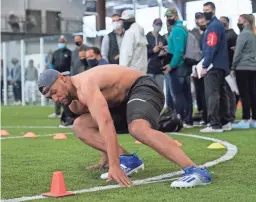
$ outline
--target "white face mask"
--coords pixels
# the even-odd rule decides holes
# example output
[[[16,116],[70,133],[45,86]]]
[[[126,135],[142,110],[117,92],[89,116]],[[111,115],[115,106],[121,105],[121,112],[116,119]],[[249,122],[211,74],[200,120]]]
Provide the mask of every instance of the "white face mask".
[[[160,26],[155,26],[154,31],[158,33],[159,32],[161,31],[162,27]]]
[[[122,25],[120,21],[118,22],[112,22],[112,26],[114,30],[119,29],[120,29]]]

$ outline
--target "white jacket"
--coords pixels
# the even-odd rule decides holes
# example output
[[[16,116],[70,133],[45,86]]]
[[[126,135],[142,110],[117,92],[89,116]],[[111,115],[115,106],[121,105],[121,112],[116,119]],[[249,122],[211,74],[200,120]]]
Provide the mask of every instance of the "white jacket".
[[[125,32],[121,47],[120,52],[119,64],[122,66],[125,66],[133,68],[140,71],[145,74],[147,73],[147,65],[148,61],[147,54],[147,45],[148,43],[145,35],[144,34],[144,29],[136,22],[131,25],[131,27]]]

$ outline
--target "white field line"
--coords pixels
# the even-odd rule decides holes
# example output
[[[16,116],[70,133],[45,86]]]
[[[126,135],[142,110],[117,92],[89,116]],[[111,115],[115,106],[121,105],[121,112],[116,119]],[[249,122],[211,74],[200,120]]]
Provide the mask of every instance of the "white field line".
[[[190,134],[174,133],[172,133],[173,135],[189,137],[207,140],[210,141],[220,143],[226,147],[227,151],[224,155],[217,159],[206,163],[201,166],[210,167],[226,161],[230,160],[236,155],[238,150],[236,146],[226,141],[219,140],[219,139],[202,136]],[[153,177],[140,180],[137,180],[133,181],[134,185],[139,185],[151,183],[155,182],[166,181],[169,179],[179,175],[183,174],[183,171],[177,171],[175,172],[174,172]],[[121,187],[118,185],[109,185],[105,186],[101,186],[85,189],[73,191],[75,194],[82,193],[106,190],[119,188]],[[34,200],[48,198],[41,195],[36,196],[26,197],[25,197],[2,200],[0,201],[7,202],[17,202]]]
[[[0,140],[13,139],[24,139],[22,138],[26,139],[25,138],[24,136],[7,136],[9,137],[4,137],[0,138]],[[56,135],[56,133],[52,134],[49,134],[37,135],[37,137],[47,137]],[[74,133],[71,132],[69,133],[65,133],[63,134],[70,135]]]
[[[26,126],[1,126],[1,129],[15,129],[24,128],[39,129],[53,129],[58,128],[63,129],[57,126],[28,126],[24,125]],[[66,129],[69,127],[65,128]]]

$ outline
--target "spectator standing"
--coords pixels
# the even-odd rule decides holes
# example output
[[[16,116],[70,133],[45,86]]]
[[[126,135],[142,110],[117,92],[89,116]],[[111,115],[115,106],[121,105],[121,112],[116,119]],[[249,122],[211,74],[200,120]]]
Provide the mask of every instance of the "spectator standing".
[[[102,41],[102,45],[101,49],[102,57],[111,64],[119,64],[119,58],[120,50],[124,34],[123,23],[119,14],[116,14],[112,15],[112,21],[113,31],[111,32],[107,35],[105,35]]]
[[[82,72],[88,69],[88,64],[86,60],[83,56],[83,53],[80,51],[85,51],[87,48],[88,47],[83,44],[83,37],[82,35],[78,35],[74,37],[74,41],[76,46],[75,50],[72,51],[71,60],[71,67],[70,72],[72,77],[73,76]]]
[[[147,70],[147,40],[144,34],[144,30],[135,20],[134,10],[126,10],[124,11],[123,11],[121,19],[124,21],[123,24],[125,31],[124,37],[122,43],[120,53],[120,65],[125,66],[136,69],[140,71],[145,74],[146,74]]]
[[[200,125],[202,125],[203,126],[208,124],[207,115],[207,109],[205,97],[205,90],[204,81],[204,77],[201,77],[199,80],[197,73],[194,78],[194,82],[196,91],[196,96],[198,111],[199,112],[194,115],[193,120],[196,121],[201,120]],[[194,30],[194,33],[198,32],[198,33],[202,35],[202,37],[199,35],[197,35],[198,40],[202,40],[200,43],[202,44],[203,38],[204,32],[206,31],[207,27],[207,22],[203,13],[197,13],[195,17],[196,19],[197,28],[199,29],[199,32]]]
[[[184,28],[183,23],[179,18],[178,13],[176,8],[168,8],[165,14],[167,18],[168,22],[172,27],[172,31],[168,39],[168,52],[173,55],[170,64],[165,66],[165,73],[168,73],[171,79],[171,85],[174,98],[174,105],[177,112],[181,116],[184,121],[184,127],[188,128],[192,128],[193,126],[192,114],[193,108],[191,89],[190,78],[192,71],[192,67],[188,67],[184,62],[184,57],[186,48],[188,33],[186,29]]]
[[[221,16],[220,20],[223,24],[225,28],[226,37],[227,41],[228,52],[229,60],[229,66],[231,70],[231,68],[233,61],[234,52],[236,44],[237,39],[237,35],[234,30],[229,28],[229,18],[225,16]],[[229,102],[229,108],[231,120],[231,122],[235,122],[236,116],[236,112],[237,104],[239,97],[234,94],[228,84],[227,86],[227,90]]]
[[[242,103],[242,108],[243,112],[242,119],[239,123],[233,125],[234,128],[243,129],[247,129],[251,127],[256,129],[256,36],[255,21],[254,16],[245,14],[244,14],[239,17],[238,26],[240,30],[242,30],[237,40],[233,62],[232,68],[235,72],[239,91]],[[252,118],[252,120],[249,119]]]
[[[15,99],[14,105],[20,105],[21,103],[21,72],[21,66],[19,64],[19,60],[15,58],[13,58],[12,61],[13,67],[12,65],[11,72],[11,82],[13,86],[13,87],[14,101]]]
[[[229,117],[227,89],[225,78],[229,71],[229,66],[227,44],[225,33],[225,29],[222,23],[217,19],[215,15],[216,9],[214,3],[210,2],[205,3],[203,8],[205,17],[208,22],[208,26],[205,32],[203,40],[203,54],[204,60],[203,65],[202,76],[205,76],[204,80],[205,86],[205,93],[207,108],[208,119],[210,126],[201,130],[201,132],[207,133],[212,132],[223,132],[223,130],[231,130],[230,115]],[[207,69],[212,63],[213,67],[208,71]]]
[[[207,123],[207,119],[205,102],[204,83],[204,78],[198,79],[198,77],[193,77],[194,84],[195,88],[196,100],[197,105],[198,113],[195,114],[193,118],[194,121],[201,121],[202,125],[204,125]],[[206,30],[207,22],[205,18],[203,13],[199,12],[198,11],[195,15],[195,22],[196,26],[195,28],[191,30],[191,34],[193,34],[202,50],[202,46],[203,36],[204,31]],[[201,22],[201,26],[200,24]]]
[[[36,84],[38,77],[38,71],[36,67],[34,66],[34,62],[33,60],[29,60],[29,62],[28,66],[25,70],[25,101],[28,106],[30,103],[30,97],[31,99],[33,104],[35,105],[36,103],[36,94],[37,84]]]
[[[104,65],[109,64],[104,58],[103,60],[100,50],[96,47],[92,47],[88,48],[85,54],[86,58],[87,61],[90,68],[92,68],[96,66]]]
[[[65,72],[70,72],[71,70],[71,65],[72,57],[71,59],[72,52],[66,46],[67,41],[65,37],[64,36],[60,36],[58,43],[58,49],[53,53],[52,57],[52,61],[50,67],[62,73]],[[50,118],[59,117],[61,118],[61,124],[58,126],[62,128],[69,127],[73,124],[73,123],[75,115],[70,111],[69,107],[65,105],[61,105],[60,103],[55,103],[55,115],[53,114],[49,116]],[[61,116],[61,113],[61,107],[63,108],[63,112]]]
[[[165,87],[166,87],[165,91],[166,101],[167,108],[169,108],[174,109],[174,105],[173,96],[174,98],[171,85],[171,79],[169,74],[164,74]],[[170,35],[172,27],[169,23],[170,22],[166,21],[167,29],[168,32],[165,36],[165,37],[168,42],[168,39]],[[168,45],[167,48],[166,52],[168,52]]]
[[[146,35],[148,43],[148,65],[147,74],[153,78],[154,78],[159,87],[163,90],[164,79],[163,70],[163,65],[161,60],[158,55],[159,55],[161,49],[162,50],[167,44],[167,42],[164,36],[163,36],[158,33],[161,31],[162,27],[163,24],[161,19],[160,18],[153,20],[153,28],[154,30]]]
[[[67,42],[65,37],[61,35],[58,41],[58,49],[55,51],[54,52],[51,57],[51,61],[49,65],[50,69],[54,69],[62,73],[63,72],[70,71],[71,65],[71,53],[70,49],[67,48],[66,45]],[[59,103],[55,103],[55,113],[49,115],[48,117],[51,118],[60,118],[61,116],[61,104]],[[48,61],[50,58],[49,56]],[[50,55],[49,53],[48,55]]]

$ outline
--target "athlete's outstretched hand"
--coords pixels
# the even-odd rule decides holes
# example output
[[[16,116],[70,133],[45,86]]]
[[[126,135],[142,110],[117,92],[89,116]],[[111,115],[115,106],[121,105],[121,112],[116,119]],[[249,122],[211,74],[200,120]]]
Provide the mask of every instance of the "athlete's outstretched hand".
[[[129,187],[132,186],[132,182],[130,180],[124,172],[119,166],[119,165],[117,166],[113,166],[115,167],[111,166],[109,169],[108,174],[108,178],[107,182],[115,180],[113,181],[115,181],[121,186],[125,187]]]

